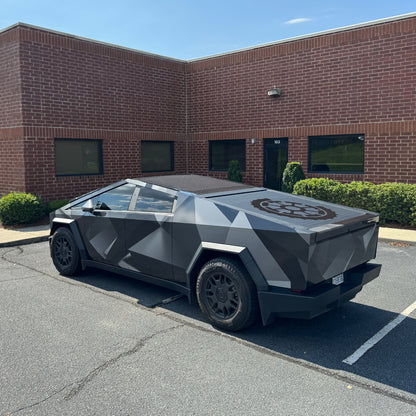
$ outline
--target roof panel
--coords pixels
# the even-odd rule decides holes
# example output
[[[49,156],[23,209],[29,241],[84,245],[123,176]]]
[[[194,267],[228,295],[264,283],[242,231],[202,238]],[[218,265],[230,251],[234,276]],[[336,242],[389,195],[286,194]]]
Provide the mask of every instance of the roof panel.
[[[231,191],[250,189],[254,188],[253,186],[245,184],[223,180],[211,177],[196,175],[170,175],[164,176],[143,177],[138,180],[167,188],[189,192],[201,195],[208,194]]]

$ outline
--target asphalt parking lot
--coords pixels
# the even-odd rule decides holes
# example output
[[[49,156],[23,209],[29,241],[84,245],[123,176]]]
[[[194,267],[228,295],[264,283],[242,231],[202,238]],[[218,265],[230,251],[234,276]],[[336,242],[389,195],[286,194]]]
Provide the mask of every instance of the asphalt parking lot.
[[[186,299],[173,292],[101,271],[90,270],[75,278],[64,278],[57,273],[49,257],[48,246],[46,242],[24,246],[0,248],[0,415],[68,415],[207,414],[318,415],[327,414],[370,415],[416,415],[416,246],[380,243],[377,260],[383,264],[382,275],[367,286],[353,301],[341,308],[311,321],[281,319],[266,328],[258,325],[237,334],[228,334],[217,331],[204,321],[196,305],[189,305]],[[382,335],[372,348],[355,356],[356,361],[350,365],[345,361],[380,331]],[[408,316],[389,332],[383,329],[405,311]]]

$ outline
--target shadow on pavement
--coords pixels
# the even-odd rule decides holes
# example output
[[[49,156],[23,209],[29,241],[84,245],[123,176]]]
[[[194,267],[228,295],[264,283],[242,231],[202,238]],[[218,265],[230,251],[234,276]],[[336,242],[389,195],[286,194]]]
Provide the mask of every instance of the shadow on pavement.
[[[416,384],[413,379],[416,372],[416,351],[414,341],[416,337],[416,319],[408,318],[372,349],[365,354],[359,361],[351,366],[342,362],[346,358],[388,323],[395,318],[398,314],[354,302],[350,302],[342,307],[312,320],[278,319],[271,325],[264,327],[259,323],[248,329],[231,335],[237,338],[285,355],[331,369],[342,370],[416,395]],[[190,305],[185,296],[165,305],[160,302],[178,293],[149,284],[103,271],[90,270],[73,279],[110,292],[116,292],[134,299],[140,304],[150,308],[157,306],[195,320],[205,322],[197,305]]]
[[[416,350],[415,346],[416,332],[416,319],[408,318],[386,336],[383,340],[370,350],[357,362],[351,366],[341,362],[398,315],[397,314],[378,308],[354,302],[350,302],[341,308],[309,321],[289,319],[278,319],[271,325],[263,327],[260,323],[244,331],[231,334],[236,338],[287,356],[334,370],[340,370],[360,376],[412,394],[416,394]],[[176,292],[111,273],[93,269],[89,269],[81,275],[66,279],[70,281],[77,281],[112,294],[117,297],[125,298],[132,302],[151,308],[158,306],[190,319],[205,322],[197,305],[190,305],[185,296],[163,306],[162,301],[176,295]],[[39,254],[44,252],[47,242],[32,246],[31,250],[25,248],[25,256],[22,249],[9,249],[3,253],[4,260],[15,262],[45,272],[52,277],[58,275],[49,257],[47,261]]]

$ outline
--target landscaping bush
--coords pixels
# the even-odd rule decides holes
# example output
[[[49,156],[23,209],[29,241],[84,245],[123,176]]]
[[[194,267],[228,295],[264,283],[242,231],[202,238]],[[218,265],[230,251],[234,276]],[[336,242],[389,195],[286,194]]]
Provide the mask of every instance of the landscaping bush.
[[[336,203],[340,203],[342,193],[341,188],[342,184],[336,181],[330,179],[324,178],[314,178],[310,179],[306,179],[298,182],[294,185],[293,194],[303,195],[317,199],[329,202]]]
[[[381,224],[392,222],[398,223],[405,226],[416,226],[416,185],[399,183],[388,183],[377,185],[366,182],[353,182],[345,184],[326,178],[313,178],[298,182],[294,187],[293,194],[303,195],[322,200],[380,213],[380,220]]]
[[[396,222],[402,225],[407,225],[416,226],[416,185],[397,183],[384,183],[386,184],[376,185],[375,196],[377,206],[377,210],[380,214],[380,217],[383,222]]]
[[[40,198],[32,194],[12,192],[0,199],[0,221],[5,225],[25,224],[37,221],[45,215],[45,207]]]
[[[241,168],[240,167],[239,161],[235,160],[233,160],[229,162],[227,177],[228,180],[238,182],[242,182]]]
[[[47,208],[48,212],[52,212],[68,204],[69,200],[55,200],[48,203]]]
[[[283,173],[282,184],[282,191],[292,193],[294,185],[299,181],[305,179],[305,176],[301,164],[298,162],[291,162],[286,165]]]
[[[353,207],[360,208],[372,211],[378,211],[378,207],[376,195],[376,185],[368,182],[353,182],[345,184],[340,184],[340,188],[339,191],[340,195],[340,199],[339,203],[345,205]]]

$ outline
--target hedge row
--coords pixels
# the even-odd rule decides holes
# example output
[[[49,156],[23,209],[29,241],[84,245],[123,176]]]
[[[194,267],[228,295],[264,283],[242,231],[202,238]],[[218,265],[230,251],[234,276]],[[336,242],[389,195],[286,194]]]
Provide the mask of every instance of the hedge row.
[[[386,183],[377,185],[367,182],[353,182],[345,184],[326,178],[313,178],[300,181],[295,184],[293,193],[307,196],[325,201],[363,209],[380,213],[380,220],[381,224],[392,222],[407,226],[416,226],[416,185],[400,183]]]
[[[29,193],[25,193],[11,192],[11,193],[1,198],[0,199],[0,221],[5,225],[10,225],[27,224],[35,222],[51,212],[66,204],[69,201],[61,200],[53,201],[45,205],[39,197]]]

